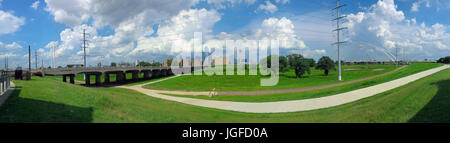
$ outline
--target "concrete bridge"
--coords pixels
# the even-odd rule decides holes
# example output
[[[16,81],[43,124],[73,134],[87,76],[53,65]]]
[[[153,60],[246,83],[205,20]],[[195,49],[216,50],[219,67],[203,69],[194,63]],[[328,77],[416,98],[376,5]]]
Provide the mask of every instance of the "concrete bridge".
[[[75,83],[74,79],[76,74],[85,74],[85,85],[90,87],[91,83],[90,80],[90,76],[95,76],[95,85],[100,86],[103,84],[107,84],[111,83],[110,76],[112,74],[116,75],[116,83],[122,83],[127,81],[126,76],[127,72],[132,74],[132,81],[139,81],[139,74],[143,72],[143,79],[146,80],[150,79],[170,76],[174,74],[170,68],[171,67],[89,67],[87,68],[68,68],[46,69],[43,71],[45,75],[57,75],[62,76],[63,82],[67,82],[67,77],[69,77],[69,82],[73,84]],[[101,82],[101,77],[104,73],[104,83]],[[193,68],[196,69],[198,68]]]

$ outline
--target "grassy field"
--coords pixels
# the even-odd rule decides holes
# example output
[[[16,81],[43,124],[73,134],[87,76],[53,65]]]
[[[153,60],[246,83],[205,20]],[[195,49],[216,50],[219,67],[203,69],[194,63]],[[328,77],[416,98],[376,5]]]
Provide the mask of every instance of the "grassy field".
[[[364,81],[359,82],[341,86],[324,89],[295,93],[274,94],[264,95],[254,95],[232,96],[216,96],[212,97],[204,96],[192,96],[174,95],[170,95],[173,96],[193,98],[213,100],[231,101],[246,102],[263,102],[282,101],[295,100],[315,98],[333,95],[350,91],[363,88],[382,83],[393,80],[410,75],[440,66],[443,64],[429,63],[416,63],[410,65],[391,74],[381,77]]]
[[[325,109],[303,112],[272,114],[252,114],[220,110],[198,107],[154,98],[129,90],[114,88],[90,88],[64,83],[50,79],[35,78],[31,81],[15,81],[17,88],[6,102],[0,108],[0,122],[185,122],[189,123],[194,122],[450,122],[450,95],[450,69],[448,69],[396,89],[378,95],[340,106]]]
[[[293,70],[286,73],[280,73],[279,83],[275,86],[260,86],[260,79],[269,77],[257,75],[252,76],[246,75],[234,75],[230,76],[222,75],[207,76],[189,75],[179,77],[169,80],[145,86],[145,87],[150,89],[169,90],[196,91],[211,91],[214,87],[218,91],[255,91],[279,89],[301,88],[331,84],[341,82],[336,79],[338,75],[337,71],[331,71],[328,77],[324,75],[323,71],[312,69],[311,70],[311,75],[306,74],[305,78],[296,78]],[[375,75],[380,74],[394,70],[396,67],[392,65],[353,65],[351,66],[343,66],[343,77],[344,81],[348,81],[368,77]],[[347,69],[352,69],[355,68],[364,68],[357,70],[351,70],[347,71]],[[385,70],[373,71],[375,69],[383,69]]]

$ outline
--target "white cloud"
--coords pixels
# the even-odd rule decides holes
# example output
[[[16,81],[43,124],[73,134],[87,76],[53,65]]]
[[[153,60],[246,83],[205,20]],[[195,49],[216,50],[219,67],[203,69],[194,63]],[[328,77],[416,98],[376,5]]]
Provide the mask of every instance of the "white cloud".
[[[411,11],[416,12],[418,12],[421,5],[424,4],[426,5],[424,6],[428,8],[431,7],[430,1],[432,0],[419,0],[417,1],[412,4]]]
[[[290,0],[276,0],[276,3],[286,4],[290,2]]]
[[[273,5],[270,1],[266,1],[264,6],[264,4],[258,5],[260,6],[256,9],[259,11],[259,10],[264,11],[271,13],[273,13],[279,10],[278,9],[274,4]]]
[[[254,3],[258,0],[198,0],[201,1],[207,1],[208,4],[212,4],[213,5],[217,8],[222,9],[220,8],[225,8],[226,6],[226,4],[230,4],[232,6],[237,5],[235,4],[245,3],[249,5],[255,4]]]
[[[30,7],[36,10],[38,7],[40,3],[40,1],[38,0],[34,2]]]
[[[257,34],[256,32],[254,39],[275,39],[284,40],[287,42],[283,43],[282,42],[281,48],[296,48],[301,49],[306,48],[304,41],[300,40],[300,38],[295,34],[294,29],[295,27],[291,20],[284,17],[280,19],[274,18],[265,19],[261,25],[261,28],[257,30]]]
[[[192,9],[190,10],[183,10],[177,15],[171,18],[169,24],[162,26],[158,29],[158,37],[140,38],[138,42],[137,48],[133,50],[130,54],[135,55],[139,55],[147,53],[162,53],[172,55],[182,52],[184,48],[192,46],[194,32],[202,32],[205,34],[212,31],[212,28],[215,23],[221,19],[220,15],[214,10],[199,9]]]
[[[0,10],[0,34],[4,34],[13,33],[17,31],[21,26],[25,24],[25,18],[19,17],[16,16],[9,12],[5,12]]]
[[[15,68],[16,64],[21,64],[19,63],[12,63],[15,62],[24,60],[22,56],[23,48],[18,43],[14,42],[10,43],[11,44],[6,44],[2,42],[0,42],[0,59],[4,60],[7,56],[10,63],[9,69],[10,68]],[[1,66],[3,66],[3,64],[0,65]]]
[[[418,26],[416,19],[405,19],[404,13],[398,9],[393,0],[379,0],[376,4],[372,5],[367,11],[348,15],[347,18],[348,22],[343,24],[349,28],[349,33],[348,37],[351,42],[367,43],[362,46],[366,50],[370,49],[368,45],[374,45],[380,51],[383,51],[379,49],[385,47],[389,53],[395,53],[395,48],[405,49],[405,50],[411,59],[418,59],[423,60],[423,58],[429,58],[432,56],[437,57],[450,54],[450,50],[443,50],[449,48],[450,34],[446,32],[448,27],[438,23],[430,27],[422,23]],[[387,60],[386,56],[385,56],[378,60]],[[349,45],[351,47],[357,45]]]
[[[123,22],[132,19],[138,15],[143,15],[147,24],[158,23],[175,15],[180,11],[189,9],[202,1],[206,1],[209,4],[215,5],[218,7],[225,7],[224,4],[230,4],[232,5],[240,3],[254,4],[257,0],[171,0],[170,2],[158,0],[141,0],[125,1],[121,0],[115,1],[93,0],[72,0],[68,1],[56,0],[45,0],[47,5],[45,9],[53,15],[55,21],[72,26],[76,26],[86,22],[92,17],[94,27],[99,28],[110,25],[115,28]]]

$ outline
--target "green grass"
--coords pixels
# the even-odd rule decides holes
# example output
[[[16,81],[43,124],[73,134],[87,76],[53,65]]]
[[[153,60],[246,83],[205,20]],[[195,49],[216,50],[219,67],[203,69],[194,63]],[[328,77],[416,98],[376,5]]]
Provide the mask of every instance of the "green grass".
[[[247,75],[218,75],[210,76],[188,75],[145,86],[145,87],[150,89],[167,90],[197,91],[211,91],[214,87],[218,91],[256,91],[280,89],[300,88],[324,85],[339,83],[337,71],[331,71],[328,77],[324,75],[323,71],[312,68],[311,71],[311,75],[305,75],[305,77],[300,79],[295,77],[295,74],[293,70],[286,73],[281,73],[280,75],[278,84],[274,86],[260,86],[260,80],[269,77],[258,75],[251,76]],[[388,72],[394,70],[396,67],[392,65],[354,65],[350,66],[343,66],[343,77],[344,81],[348,81],[372,76]],[[360,68],[363,67],[368,67],[368,69],[364,69],[349,71],[345,71],[345,69],[356,68]],[[374,69],[386,69],[379,71],[371,71]]]
[[[253,114],[219,110],[188,105],[154,98],[129,90],[113,88],[89,88],[60,82],[50,79],[35,78],[31,81],[14,81],[18,87],[0,109],[0,122],[182,122],[186,123],[197,122],[449,122],[450,103],[450,69],[445,70],[396,89],[381,94],[344,105],[325,109],[304,112],[269,114]]]
[[[359,82],[341,86],[324,89],[295,93],[272,94],[266,95],[254,95],[232,96],[215,96],[211,98],[207,96],[192,96],[174,95],[170,95],[173,96],[193,98],[213,100],[231,101],[246,102],[264,102],[281,101],[296,100],[305,99],[316,98],[333,95],[350,91],[363,88],[382,83],[393,80],[410,75],[440,66],[443,64],[429,63],[415,63],[410,65],[391,74],[381,77],[364,81]]]

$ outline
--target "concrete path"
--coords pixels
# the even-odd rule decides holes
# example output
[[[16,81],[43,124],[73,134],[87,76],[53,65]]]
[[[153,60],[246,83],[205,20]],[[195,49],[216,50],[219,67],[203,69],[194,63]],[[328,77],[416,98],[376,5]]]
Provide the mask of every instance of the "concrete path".
[[[363,81],[372,79],[384,76],[395,72],[406,67],[407,66],[403,66],[401,67],[396,69],[385,73],[368,77],[354,80],[337,83],[333,84],[325,85],[310,87],[299,88],[285,89],[272,90],[252,91],[218,91],[213,95],[236,95],[240,96],[245,95],[265,95],[272,94],[293,93],[309,91],[330,88],[345,85]],[[210,92],[204,91],[197,91],[199,92],[191,91],[184,91],[162,90],[157,90],[149,89],[149,91],[157,93],[167,94],[178,95],[190,95],[192,96],[205,95],[209,96]],[[151,83],[147,83],[147,85],[159,82],[161,81],[159,81]]]
[[[153,97],[197,106],[233,111],[253,113],[274,113],[293,112],[314,110],[336,106],[348,103],[372,96],[376,95],[389,90],[402,86],[419,79],[430,75],[448,68],[450,68],[450,65],[446,65],[425,71],[412,75],[388,82],[369,87],[335,95],[318,98],[308,99],[303,100],[283,101],[274,102],[254,103],[208,100],[179,97],[169,96],[156,93],[152,92],[148,89],[142,88],[142,85],[132,86],[126,87],[125,85],[120,87],[123,88],[134,90]]]

